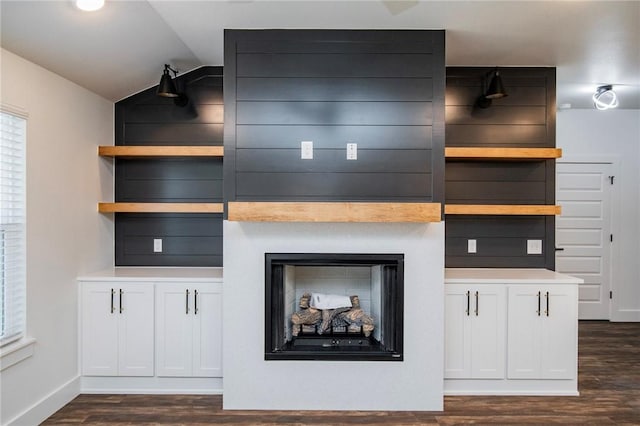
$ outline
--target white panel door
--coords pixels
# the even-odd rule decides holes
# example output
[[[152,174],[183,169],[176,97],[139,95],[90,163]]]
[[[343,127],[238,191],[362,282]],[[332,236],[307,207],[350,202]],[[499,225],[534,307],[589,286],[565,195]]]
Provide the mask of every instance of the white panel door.
[[[556,218],[556,271],[571,275],[584,279],[584,283],[579,285],[579,319],[610,319],[610,303],[609,294],[611,285],[610,281],[611,245],[610,237],[611,233],[611,164],[595,163],[558,163],[556,170],[556,203],[562,206],[562,214]]]
[[[118,333],[118,349],[119,353],[118,362],[118,376],[154,376],[154,286],[150,283],[118,283],[118,320],[119,324]]]
[[[82,375],[91,376],[116,376],[118,371],[118,326],[117,301],[115,295],[116,290],[111,283],[81,283],[81,337]]]
[[[222,291],[220,283],[219,284],[201,285],[194,289],[193,336],[193,363],[192,376],[197,377],[222,377]]]
[[[189,377],[192,373],[193,309],[192,290],[188,284],[174,283],[157,284],[156,289],[157,306],[156,311],[157,342],[156,340],[157,376]]]

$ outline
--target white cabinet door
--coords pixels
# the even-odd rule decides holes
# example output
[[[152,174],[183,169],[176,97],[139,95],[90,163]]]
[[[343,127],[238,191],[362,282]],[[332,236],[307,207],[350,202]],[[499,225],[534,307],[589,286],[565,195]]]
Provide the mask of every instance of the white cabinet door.
[[[504,285],[481,285],[447,284],[445,290],[445,378],[488,379],[505,377],[505,300]]]
[[[449,284],[445,286],[445,365],[444,378],[469,378],[471,375],[471,339],[470,334],[471,330],[469,318],[470,301],[470,289],[465,285]]]
[[[147,283],[118,284],[118,376],[154,376],[154,289],[153,284]]]
[[[540,324],[542,304],[540,286],[524,286],[511,286],[508,290],[508,332],[507,336],[508,346],[508,379],[531,379],[538,378],[540,374]]]
[[[222,377],[222,299],[221,284],[217,283],[208,284],[204,283],[185,284],[181,283],[163,283],[156,286],[156,312],[157,336],[156,341],[157,375],[169,377]]]
[[[548,379],[570,379],[576,376],[577,344],[577,302],[578,298],[575,286],[551,287],[542,288],[544,305],[541,335],[542,348],[541,355],[541,378]]]
[[[156,285],[156,319],[157,335],[156,340],[157,376],[165,376],[186,377],[191,375],[192,363],[192,309],[193,309],[190,286],[186,284],[171,283]]]
[[[222,293],[220,284],[212,284],[210,285],[201,285],[194,290],[194,316],[193,339],[193,366],[192,375],[196,377],[222,377]]]
[[[505,290],[503,285],[477,285],[472,290],[471,299],[472,303],[470,315],[471,319],[471,349],[472,359],[471,378],[478,379],[496,379],[505,377],[505,333],[506,327]]]
[[[576,377],[577,342],[577,300],[576,285],[515,285],[509,287],[508,341],[508,379],[571,379]]]
[[[82,374],[89,376],[153,376],[154,371],[153,341],[154,337],[153,314],[154,310],[153,285],[141,283],[99,282],[82,283],[81,298],[81,332]]]
[[[116,290],[112,285],[100,283],[83,283],[81,289],[81,346],[82,366],[81,371],[83,375],[96,376],[113,376],[118,374],[118,320],[116,310]]]

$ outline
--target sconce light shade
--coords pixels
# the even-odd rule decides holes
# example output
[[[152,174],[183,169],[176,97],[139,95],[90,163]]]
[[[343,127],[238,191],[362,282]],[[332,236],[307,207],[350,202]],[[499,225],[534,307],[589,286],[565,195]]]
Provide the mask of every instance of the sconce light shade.
[[[490,99],[497,99],[502,98],[508,96],[505,89],[501,78],[498,70],[496,69],[485,94],[485,98]]]
[[[612,85],[605,85],[597,88],[595,93],[593,94],[592,99],[594,103],[595,108],[599,110],[603,110],[612,109],[618,107],[618,98],[616,92],[612,90]]]
[[[165,68],[159,84],[157,91],[157,95],[163,97],[175,98],[179,96],[175,85],[168,71],[174,72],[174,76],[177,75],[177,71],[173,70],[169,65],[165,64]]]

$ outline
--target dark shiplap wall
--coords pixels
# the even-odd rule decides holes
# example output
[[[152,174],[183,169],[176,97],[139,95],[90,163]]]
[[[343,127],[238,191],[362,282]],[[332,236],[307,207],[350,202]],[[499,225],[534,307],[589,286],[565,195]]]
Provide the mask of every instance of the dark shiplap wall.
[[[164,214],[118,213],[116,220],[115,236],[116,242],[116,266],[222,266],[222,250],[223,238],[221,214]],[[163,238],[163,253],[153,253],[153,238]]]
[[[184,89],[190,100],[186,107],[178,107],[169,99],[158,97],[154,87],[116,103],[115,112],[116,145],[223,145],[223,100],[222,67],[203,67],[178,77],[178,81]],[[115,262],[117,266],[222,266],[222,214],[127,214],[117,213],[115,217]],[[117,159],[115,165],[115,201],[120,202],[223,202],[223,162],[221,158],[178,157],[174,158]],[[163,238],[163,253],[153,253],[153,238]]]
[[[549,218],[542,216],[448,216],[446,218],[446,225],[445,262],[447,267],[460,267],[547,268],[553,269],[552,265],[548,267],[546,255],[526,255],[526,239],[542,239],[544,252],[553,252],[553,244],[550,251],[548,246],[549,240]],[[467,239],[477,239],[477,254],[471,254],[467,253]]]
[[[245,30],[226,30],[225,37],[225,201],[290,200],[368,200],[443,201],[444,57],[444,31],[438,31]],[[314,159],[300,160],[300,141],[314,141]],[[358,160],[346,160],[346,146],[348,142],[358,143]]]
[[[555,68],[501,68],[500,72],[509,97],[494,100],[491,107],[483,109],[474,105],[488,83],[485,77],[493,68],[448,67],[447,71],[446,94],[446,145],[469,147],[555,147]],[[532,267],[555,269],[555,220],[554,216],[514,216],[446,215],[446,267]],[[555,204],[555,160],[531,161],[468,161],[446,160],[445,195],[447,204]],[[543,239],[543,255],[528,255],[526,252],[527,239]],[[467,254],[467,239],[477,239],[477,254]]]
[[[493,68],[448,67],[446,83],[446,146],[549,147],[555,147],[555,68],[501,68],[500,73],[508,94],[505,98],[494,100],[491,107],[483,109],[475,106],[475,102],[489,82],[485,77]]]

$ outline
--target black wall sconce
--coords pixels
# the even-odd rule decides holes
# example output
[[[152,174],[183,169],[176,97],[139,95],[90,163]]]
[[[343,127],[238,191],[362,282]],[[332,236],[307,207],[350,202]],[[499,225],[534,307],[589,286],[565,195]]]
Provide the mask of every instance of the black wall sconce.
[[[183,107],[187,105],[189,101],[188,97],[183,92],[178,90],[174,81],[177,76],[178,71],[174,69],[166,63],[157,91],[157,95],[162,97],[173,98],[173,103],[177,106]],[[174,72],[174,78],[172,79],[170,72]]]
[[[483,79],[483,92],[477,100],[475,105],[480,108],[489,108],[492,104],[493,99],[499,99],[508,96],[501,77],[497,67],[494,70],[486,74]],[[487,78],[491,75],[492,72],[493,74],[489,84],[486,90],[484,90]]]
[[[497,99],[502,98],[508,96],[503,84],[501,77],[497,68],[494,70],[494,74],[491,80],[488,88],[485,94],[485,98],[490,99]]]

